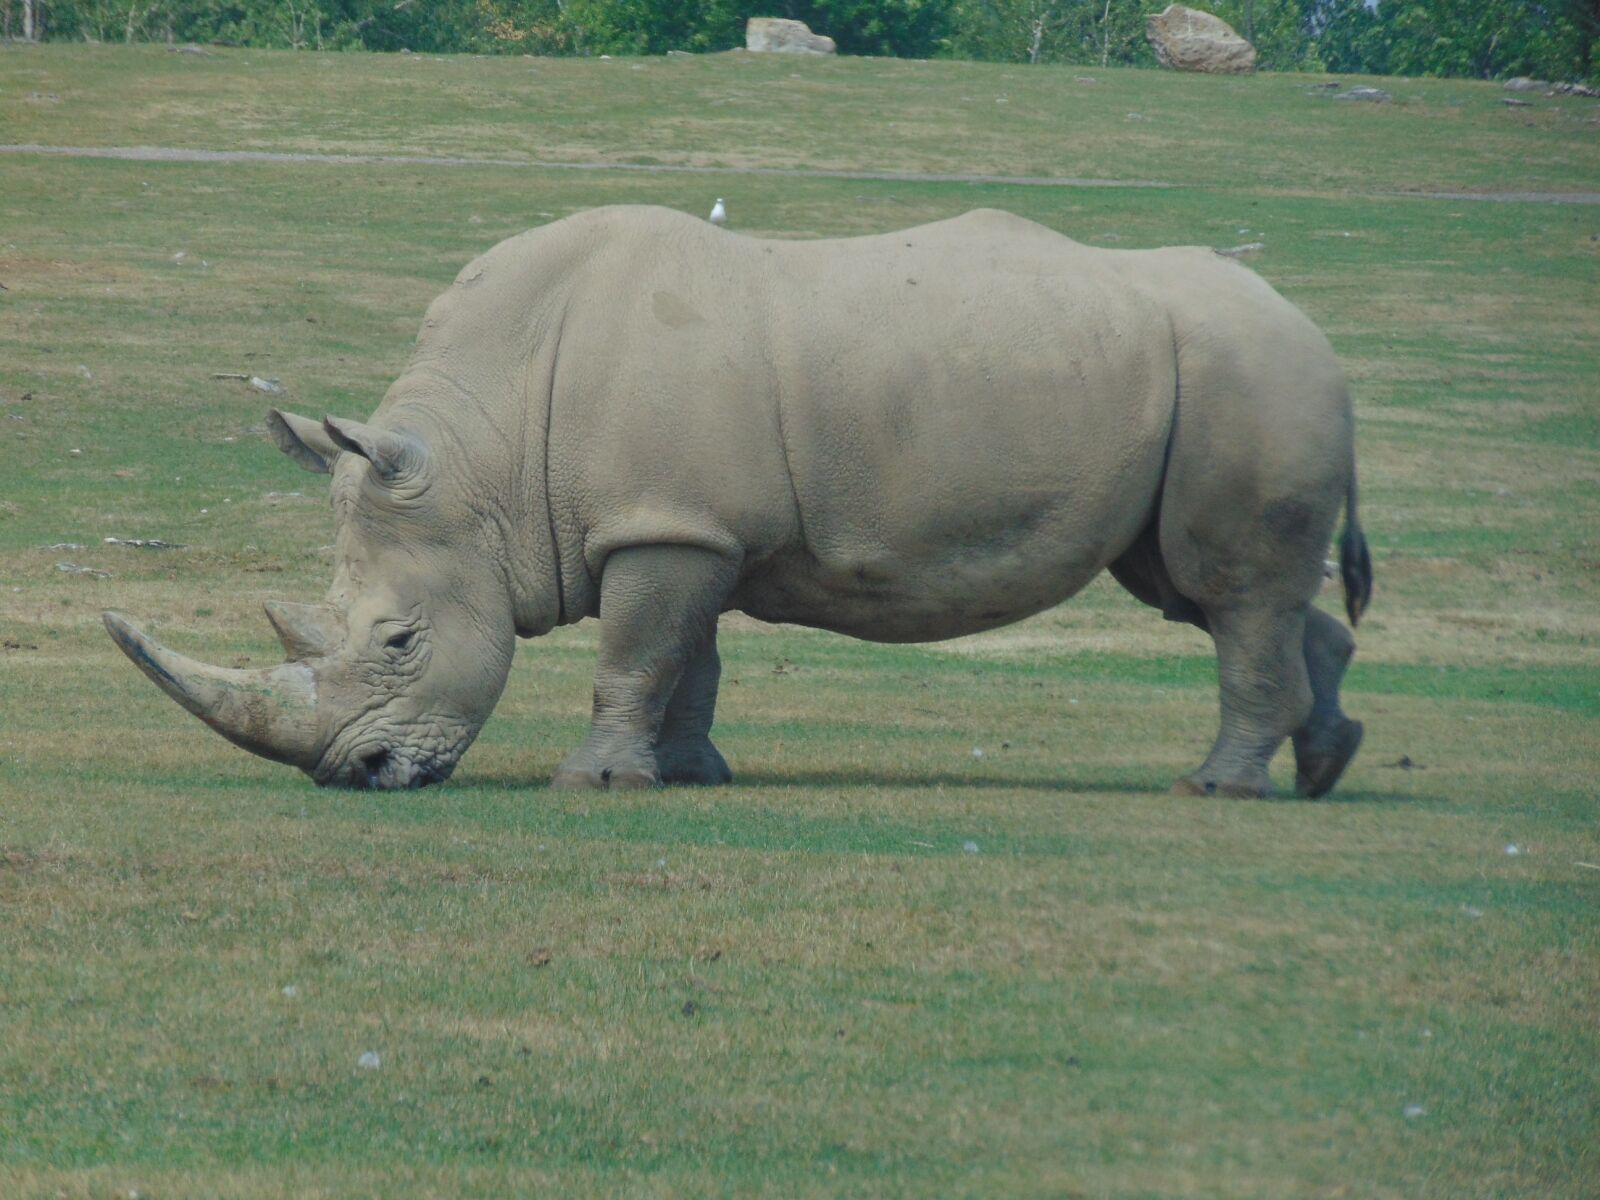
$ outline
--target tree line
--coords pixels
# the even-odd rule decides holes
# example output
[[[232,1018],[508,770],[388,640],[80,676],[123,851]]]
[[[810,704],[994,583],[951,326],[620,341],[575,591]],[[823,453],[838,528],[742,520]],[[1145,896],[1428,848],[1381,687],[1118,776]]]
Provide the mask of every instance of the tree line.
[[[788,16],[834,38],[841,53],[927,58],[942,57],[1011,62],[1154,66],[1144,34],[1146,16],[1165,7],[1166,0],[0,0],[0,35],[11,38],[112,42],[196,42],[297,49],[576,55],[719,51],[741,46],[745,21],[752,16]],[[1599,76],[1600,0],[1214,0],[1200,5],[1228,22],[1256,46],[1260,69],[1487,78],[1527,75],[1553,80],[1591,80]]]

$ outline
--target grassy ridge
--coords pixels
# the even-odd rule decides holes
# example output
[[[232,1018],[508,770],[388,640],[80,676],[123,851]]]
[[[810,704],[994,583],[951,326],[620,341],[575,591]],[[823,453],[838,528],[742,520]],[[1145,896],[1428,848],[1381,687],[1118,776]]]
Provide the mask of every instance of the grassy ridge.
[[[587,1195],[1584,1196],[1600,1172],[1596,809],[1600,473],[1596,207],[1386,197],[1392,190],[1593,192],[1600,167],[1584,101],[1510,111],[1488,85],[1394,80],[1395,105],[1345,109],[1309,92],[1320,79],[1209,80],[1157,74],[860,61],[800,64],[739,56],[603,63],[354,58],[55,47],[0,50],[0,123],[6,141],[1151,178],[1173,188],[1114,189],[366,164],[161,164],[6,155],[0,164],[0,1008],[0,1195]],[[936,647],[880,647],[729,619],[719,739],[741,781],[725,792],[583,797],[548,793],[542,781],[583,730],[596,630],[583,624],[523,648],[498,712],[449,786],[402,798],[322,791],[209,735],[129,670],[98,628],[101,607],[129,609],[177,646],[227,664],[274,660],[262,598],[312,599],[327,583],[331,527],[322,485],[271,449],[258,428],[267,399],[215,371],[279,378],[294,409],[364,416],[401,366],[425,304],[468,258],[503,236],[589,205],[629,200],[703,211],[722,193],[743,232],[834,235],[881,230],[994,204],[1104,246],[1266,243],[1250,262],[1330,332],[1360,405],[1363,509],[1380,576],[1346,703],[1369,724],[1364,754],[1328,804],[1178,802],[1160,791],[1202,757],[1215,723],[1214,669],[1200,633],[1163,624],[1108,581],[1020,626]],[[139,552],[103,537],[164,537],[188,549]]]
[[[285,152],[480,156],[532,160],[888,170],[1160,180],[1187,186],[1260,187],[1304,193],[1452,190],[1600,191],[1600,166],[1592,144],[1593,104],[1581,98],[1541,99],[1531,108],[1508,110],[1496,88],[1466,81],[1344,79],[1344,84],[1380,83],[1395,95],[1392,106],[1332,101],[1320,77],[1273,73],[1196,83],[1172,73],[854,58],[806,61],[738,52],[702,57],[600,61],[376,55],[303,55],[246,51],[175,57],[160,47],[46,47],[8,47],[7,75],[16,83],[0,103],[6,141],[70,145],[144,145]]]

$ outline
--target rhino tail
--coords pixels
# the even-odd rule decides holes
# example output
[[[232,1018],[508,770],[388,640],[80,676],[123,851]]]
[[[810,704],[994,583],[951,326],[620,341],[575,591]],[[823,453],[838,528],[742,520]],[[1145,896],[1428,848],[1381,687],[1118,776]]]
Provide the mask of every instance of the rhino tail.
[[[1345,597],[1345,607],[1351,627],[1356,626],[1369,604],[1373,588],[1373,570],[1368,544],[1359,524],[1357,508],[1357,491],[1355,477],[1352,471],[1347,498],[1347,520],[1339,542],[1339,566]]]

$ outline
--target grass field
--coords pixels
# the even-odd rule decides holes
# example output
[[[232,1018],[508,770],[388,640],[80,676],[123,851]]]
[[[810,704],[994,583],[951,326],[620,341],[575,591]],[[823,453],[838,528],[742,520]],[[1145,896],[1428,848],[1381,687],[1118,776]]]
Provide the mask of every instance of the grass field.
[[[1509,110],[1491,84],[1389,79],[1389,106],[1333,103],[1314,77],[1197,78],[1138,72],[745,56],[590,62],[0,46],[0,143],[504,159],[499,167],[363,161],[172,163],[0,152],[0,1017],[0,1197],[610,1196],[1583,1197],[1600,1181],[1600,204],[1600,103],[1573,98]],[[139,677],[103,634],[100,609],[127,609],[173,645],[227,664],[277,660],[260,601],[319,597],[331,571],[325,487],[275,452],[260,430],[266,398],[220,372],[280,379],[290,409],[364,417],[402,366],[426,303],[468,259],[503,236],[581,208],[626,200],[704,211],[722,194],[742,232],[795,236],[881,231],[990,204],[1106,246],[1265,243],[1248,262],[1323,325],[1347,364],[1359,406],[1363,509],[1379,581],[1345,703],[1369,731],[1338,793],[1322,803],[1173,799],[1163,789],[1203,756],[1215,728],[1215,671],[1204,636],[1163,622],[1104,580],[1063,608],[989,635],[934,646],[884,647],[726,618],[719,740],[739,779],[731,789],[574,797],[542,783],[586,727],[593,623],[524,646],[497,713],[448,786],[402,796],[323,791],[210,735]],[[1165,187],[1071,187],[915,179],[928,172],[1140,181]],[[748,167],[901,172],[899,180],[737,173]],[[715,174],[537,166],[556,163],[718,167]],[[110,546],[107,537],[178,541],[175,551]]]

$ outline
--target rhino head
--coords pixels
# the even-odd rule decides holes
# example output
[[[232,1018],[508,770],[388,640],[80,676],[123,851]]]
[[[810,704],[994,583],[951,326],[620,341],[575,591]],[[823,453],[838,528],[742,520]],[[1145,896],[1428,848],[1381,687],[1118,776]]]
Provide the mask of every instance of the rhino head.
[[[489,534],[431,454],[420,432],[328,418],[320,423],[273,409],[267,423],[278,446],[303,466],[333,475],[337,569],[326,603],[315,605],[268,602],[265,609],[289,660],[268,670],[227,670],[193,660],[159,645],[118,613],[103,616],[113,640],[144,673],[179,704],[235,744],[264,757],[299,767],[321,784],[388,789],[418,787],[446,779],[493,709],[509,672],[515,633],[501,554],[463,552]]]

